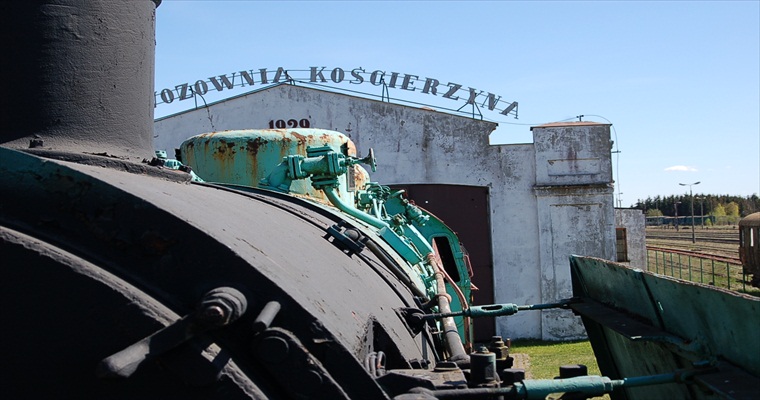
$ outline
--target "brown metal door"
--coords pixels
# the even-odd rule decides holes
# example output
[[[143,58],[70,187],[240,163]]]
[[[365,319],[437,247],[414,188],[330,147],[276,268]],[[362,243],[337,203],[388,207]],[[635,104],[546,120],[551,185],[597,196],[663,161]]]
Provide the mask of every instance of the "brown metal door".
[[[493,272],[488,197],[488,187],[453,185],[429,184],[415,184],[413,185],[393,185],[394,189],[405,189],[409,199],[413,200],[415,204],[427,210],[445,222],[452,230],[456,232],[469,254],[474,274],[471,282],[480,289],[474,292],[474,305],[493,304],[494,300]],[[475,319],[475,341],[488,341],[495,333],[494,319],[489,318],[484,319]]]

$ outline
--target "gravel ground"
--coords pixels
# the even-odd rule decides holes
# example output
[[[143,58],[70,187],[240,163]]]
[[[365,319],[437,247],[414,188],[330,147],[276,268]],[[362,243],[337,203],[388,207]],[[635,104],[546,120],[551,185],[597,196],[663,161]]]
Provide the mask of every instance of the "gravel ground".
[[[530,358],[528,354],[522,353],[510,353],[510,356],[514,359],[512,368],[525,370],[525,379],[532,379],[532,375],[530,371]]]

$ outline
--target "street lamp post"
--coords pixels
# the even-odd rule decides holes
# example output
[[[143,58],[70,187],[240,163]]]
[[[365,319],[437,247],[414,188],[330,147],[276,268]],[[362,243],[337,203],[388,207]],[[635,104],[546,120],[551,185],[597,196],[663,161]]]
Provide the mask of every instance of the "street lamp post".
[[[699,180],[697,182],[689,184],[679,183],[679,185],[684,186],[689,186],[690,200],[691,204],[690,209],[691,207],[691,215],[692,235],[692,243],[696,243],[695,233],[694,216],[694,199],[692,193],[692,186],[700,184]]]
[[[704,230],[704,211],[703,207],[704,203],[704,197],[696,197],[697,200],[700,200],[700,209],[701,225],[701,229]]]
[[[674,203],[674,215],[675,220],[674,223],[676,232],[680,231],[679,230],[678,217],[678,205],[682,203],[678,201]]]

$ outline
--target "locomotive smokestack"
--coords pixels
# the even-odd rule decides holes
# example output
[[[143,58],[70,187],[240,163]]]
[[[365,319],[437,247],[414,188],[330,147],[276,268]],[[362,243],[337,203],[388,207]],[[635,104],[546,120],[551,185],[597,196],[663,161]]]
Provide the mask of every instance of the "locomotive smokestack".
[[[5,59],[3,63],[4,89],[0,95],[0,146],[18,149],[37,147],[47,150],[75,153],[107,154],[125,159],[138,160],[152,156],[154,63],[155,57],[155,10],[161,0],[120,1],[98,0],[17,0],[9,2],[0,2],[1,49]]]

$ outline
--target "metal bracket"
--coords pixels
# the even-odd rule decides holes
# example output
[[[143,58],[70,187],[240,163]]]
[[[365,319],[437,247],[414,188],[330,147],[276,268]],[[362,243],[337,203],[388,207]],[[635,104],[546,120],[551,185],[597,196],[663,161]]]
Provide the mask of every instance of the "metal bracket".
[[[343,220],[336,224],[326,229],[327,233],[324,237],[349,256],[351,256],[356,253],[360,253],[364,250],[368,238],[352,228],[344,228],[348,224]],[[334,240],[329,240],[331,236]]]
[[[425,314],[421,309],[411,307],[407,307],[403,308],[396,309],[396,313],[400,316],[402,320],[410,331],[416,336],[418,334],[424,329],[424,325],[426,321],[424,318]]]

